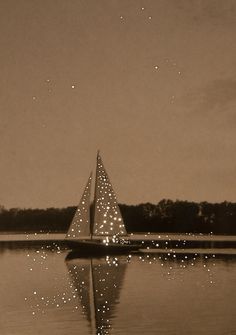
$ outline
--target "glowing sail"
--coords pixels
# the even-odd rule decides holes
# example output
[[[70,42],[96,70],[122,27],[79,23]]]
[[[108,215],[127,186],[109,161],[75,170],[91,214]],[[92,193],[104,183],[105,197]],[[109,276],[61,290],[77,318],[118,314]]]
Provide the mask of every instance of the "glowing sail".
[[[78,207],[74,216],[71,224],[67,233],[66,238],[75,239],[81,237],[88,237],[90,234],[90,202],[91,188],[91,184],[92,176],[90,175],[82,196]]]
[[[94,207],[95,205],[94,214],[93,231],[93,235],[99,235],[116,237],[117,236],[127,235],[123,220],[117,201],[116,196],[114,192],[110,181],[103,164],[100,156],[98,153],[97,160],[96,178],[95,191],[95,200]]]

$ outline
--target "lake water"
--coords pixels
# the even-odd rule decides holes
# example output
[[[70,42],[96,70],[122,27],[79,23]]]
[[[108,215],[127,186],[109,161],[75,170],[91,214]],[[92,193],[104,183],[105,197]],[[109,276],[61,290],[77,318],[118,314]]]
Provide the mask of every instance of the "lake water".
[[[13,249],[5,248],[0,248],[0,266],[1,272],[0,283],[0,335],[22,335],[55,334],[59,335],[114,334],[158,334],[175,335],[180,334],[213,335],[236,335],[236,311],[235,304],[236,292],[235,288],[236,280],[236,255],[216,255],[212,249],[212,254],[205,255],[201,253],[195,255],[147,252],[139,255],[96,258],[83,258],[66,261],[68,250],[43,247]]]

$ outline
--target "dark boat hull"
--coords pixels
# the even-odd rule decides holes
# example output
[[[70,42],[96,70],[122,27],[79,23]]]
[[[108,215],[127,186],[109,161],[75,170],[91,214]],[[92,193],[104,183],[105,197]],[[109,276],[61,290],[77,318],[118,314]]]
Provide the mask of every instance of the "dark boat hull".
[[[104,243],[100,241],[96,240],[68,240],[67,243],[68,247],[72,250],[72,253],[80,255],[84,254],[91,255],[99,255],[122,254],[126,254],[133,251],[138,251],[140,247],[140,245],[134,244],[128,244],[110,243],[107,245]]]

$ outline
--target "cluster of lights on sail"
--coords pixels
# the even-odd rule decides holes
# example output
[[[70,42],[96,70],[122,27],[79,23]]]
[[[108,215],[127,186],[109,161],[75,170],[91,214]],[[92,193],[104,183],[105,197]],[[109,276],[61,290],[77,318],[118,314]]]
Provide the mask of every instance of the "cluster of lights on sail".
[[[97,161],[96,181],[95,190],[95,209],[94,214],[93,233],[94,235],[113,236],[114,238],[119,235],[127,235],[127,234],[117,201],[116,196],[114,192],[108,176],[106,172],[100,156],[98,154]]]
[[[112,258],[108,256],[106,258],[89,260],[90,264],[90,268],[88,268],[88,260],[78,259],[71,262],[67,263],[68,270],[70,274],[74,288],[74,293],[76,293],[81,303],[82,309],[91,325],[92,329],[95,325],[96,331],[96,335],[106,335],[110,334],[111,326],[112,326],[111,322],[114,317],[115,311],[115,307],[119,302],[119,298],[120,292],[124,278],[127,263],[125,259]]]
[[[79,204],[75,213],[74,217],[70,226],[67,234],[66,237],[72,239],[70,238],[86,237],[90,235],[90,204],[91,184],[92,176],[90,175],[84,191]]]

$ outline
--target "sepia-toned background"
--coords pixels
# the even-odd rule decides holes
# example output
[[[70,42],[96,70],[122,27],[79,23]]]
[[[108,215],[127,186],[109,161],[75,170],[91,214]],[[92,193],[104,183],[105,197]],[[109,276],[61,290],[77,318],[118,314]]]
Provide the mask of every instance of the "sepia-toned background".
[[[0,89],[0,152],[1,156],[0,173],[0,204],[9,207],[43,207],[75,205],[78,200],[90,171],[95,168],[96,150],[100,149],[106,167],[117,192],[119,201],[123,203],[157,202],[163,198],[203,201],[235,201],[236,176],[236,115],[236,48],[235,44],[236,28],[236,2],[232,0],[167,0],[100,0],[50,0],[46,1],[26,0],[2,0],[0,6],[0,66],[1,70]]]

